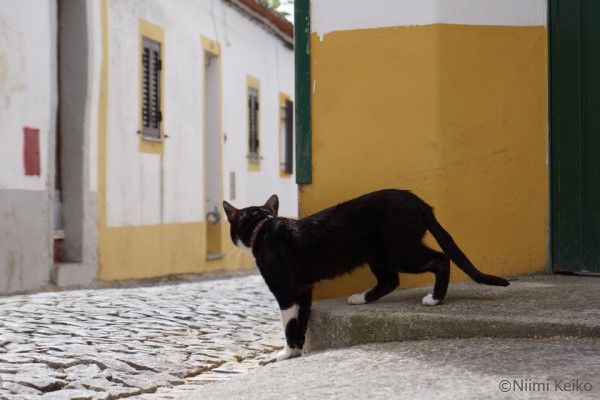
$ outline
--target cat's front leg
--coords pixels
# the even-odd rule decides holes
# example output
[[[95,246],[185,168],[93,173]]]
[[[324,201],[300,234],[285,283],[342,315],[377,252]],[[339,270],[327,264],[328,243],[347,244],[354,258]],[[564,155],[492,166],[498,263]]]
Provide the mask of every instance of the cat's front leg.
[[[277,361],[283,360],[300,355],[304,340],[303,335],[300,338],[301,326],[304,318],[308,319],[308,315],[303,307],[305,302],[299,301],[298,294],[299,293],[298,286],[291,282],[288,274],[281,273],[282,269],[267,268],[268,273],[262,273],[267,285],[273,294],[280,308],[283,331],[285,338],[285,345],[283,350],[278,353],[277,357]]]
[[[282,307],[282,303],[280,303],[281,318],[286,341],[284,349],[279,352],[276,358],[279,361],[298,356],[301,354],[301,347],[297,347],[297,339],[299,328],[298,317],[299,305],[294,303],[290,306],[286,307],[289,303],[283,303],[284,307]]]
[[[308,286],[300,290],[296,296],[291,307],[281,310],[283,328],[286,339],[286,344],[283,350],[278,354],[277,359],[279,361],[300,355],[305,342],[305,338],[306,334],[312,301],[312,287]]]

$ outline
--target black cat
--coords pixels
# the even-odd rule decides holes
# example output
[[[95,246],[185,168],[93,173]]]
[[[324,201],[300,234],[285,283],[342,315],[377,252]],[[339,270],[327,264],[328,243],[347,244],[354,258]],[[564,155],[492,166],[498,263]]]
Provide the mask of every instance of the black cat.
[[[510,283],[502,278],[479,272],[435,218],[432,207],[410,191],[389,189],[373,192],[345,202],[298,220],[277,217],[279,201],[275,194],[263,205],[237,209],[227,202],[222,203],[231,226],[230,233],[234,245],[251,250],[263,278],[279,304],[287,346],[277,355],[279,360],[299,355],[303,346],[310,312],[312,288],[316,282],[345,274],[366,263],[377,279],[377,284],[366,292],[350,296],[347,301],[352,304],[362,304],[374,301],[391,292],[399,285],[398,272],[415,273],[431,272],[435,274],[434,292],[422,298],[422,304],[430,306],[438,304],[445,298],[449,280],[451,260],[476,282],[491,285],[506,286]],[[428,229],[444,251],[439,252],[425,246],[421,240]]]

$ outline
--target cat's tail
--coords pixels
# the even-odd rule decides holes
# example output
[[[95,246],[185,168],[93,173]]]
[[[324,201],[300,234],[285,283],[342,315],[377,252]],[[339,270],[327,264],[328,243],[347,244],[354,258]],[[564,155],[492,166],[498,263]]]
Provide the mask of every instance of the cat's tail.
[[[440,224],[435,217],[433,210],[430,206],[423,202],[421,208],[424,220],[428,229],[432,234],[446,255],[463,271],[477,283],[499,286],[508,286],[509,282],[503,278],[483,273],[476,268],[458,246],[450,235]]]

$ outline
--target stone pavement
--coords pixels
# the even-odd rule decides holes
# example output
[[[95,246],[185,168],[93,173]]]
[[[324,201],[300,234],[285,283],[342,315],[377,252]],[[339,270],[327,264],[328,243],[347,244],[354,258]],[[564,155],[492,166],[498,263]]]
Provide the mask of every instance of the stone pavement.
[[[560,338],[547,339],[503,338],[439,339],[362,345],[341,349],[327,350],[272,364],[226,382],[200,387],[183,398],[188,400],[205,399],[251,400],[288,399],[313,399],[368,400],[410,399],[600,399],[600,340],[588,338]]]
[[[283,341],[277,305],[260,276],[252,276],[160,286],[69,291],[0,297],[0,399],[42,398],[55,399],[111,399],[134,396],[151,399],[162,398],[176,398],[199,385],[222,380],[271,361]]]

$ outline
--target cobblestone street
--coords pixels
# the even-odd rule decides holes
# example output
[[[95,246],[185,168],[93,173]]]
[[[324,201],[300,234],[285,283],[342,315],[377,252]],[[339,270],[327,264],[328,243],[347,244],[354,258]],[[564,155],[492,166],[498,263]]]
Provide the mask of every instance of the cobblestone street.
[[[15,399],[35,397],[57,399],[110,399],[134,396],[147,399],[176,398],[198,385],[223,380],[271,361],[283,341],[276,303],[259,275],[226,279],[147,287],[80,290],[0,297],[0,399]]]

